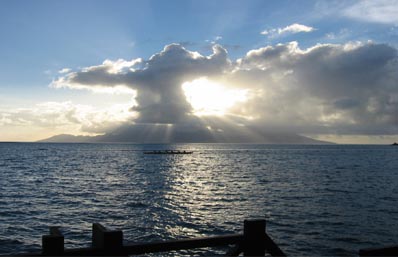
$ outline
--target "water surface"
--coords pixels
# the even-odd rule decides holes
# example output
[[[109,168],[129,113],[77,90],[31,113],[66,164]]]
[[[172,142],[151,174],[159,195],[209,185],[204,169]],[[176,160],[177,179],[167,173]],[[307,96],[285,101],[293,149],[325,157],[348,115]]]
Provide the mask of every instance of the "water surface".
[[[50,144],[0,143],[0,254],[9,254],[40,249],[41,235],[46,234],[49,226],[60,225],[65,236],[66,247],[89,246],[91,238],[91,223],[97,222],[114,229],[123,229],[126,242],[160,240],[242,232],[242,225],[245,218],[267,218],[267,232],[288,255],[312,256],[327,255],[356,255],[359,248],[398,244],[398,148],[389,146],[356,146],[352,145],[312,146],[288,145],[212,144],[146,145],[142,144]],[[190,155],[145,155],[143,150],[174,149],[195,151]],[[208,249],[201,254],[219,253]]]

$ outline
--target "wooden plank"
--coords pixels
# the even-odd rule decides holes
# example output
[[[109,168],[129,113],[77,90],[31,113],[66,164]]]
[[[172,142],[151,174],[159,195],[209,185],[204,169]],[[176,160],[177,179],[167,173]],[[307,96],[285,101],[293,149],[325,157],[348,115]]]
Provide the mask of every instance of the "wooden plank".
[[[200,248],[209,247],[229,245],[240,243],[243,239],[243,235],[226,235],[224,236],[217,236],[201,238],[188,239],[176,240],[172,240],[164,242],[158,242],[132,245],[128,245],[124,247],[127,253],[138,254],[157,252],[169,251],[176,250],[182,250]]]
[[[210,237],[189,239],[173,240],[156,242],[142,243],[127,244],[123,246],[124,247],[119,249],[115,249],[111,253],[99,248],[87,248],[73,249],[65,250],[65,255],[72,256],[83,256],[81,255],[90,256],[102,256],[106,255],[121,256],[139,254],[151,253],[168,251],[179,250],[185,250],[199,248],[219,246],[232,245],[241,243],[243,240],[243,235],[239,234],[235,234],[233,235],[216,236]]]
[[[271,256],[275,256],[286,257],[286,255],[279,247],[268,235],[269,234],[265,234],[264,237],[265,246],[266,250]],[[304,255],[306,255],[305,253]]]
[[[362,256],[398,256],[398,246],[388,246],[390,247],[378,248],[372,248],[362,249],[359,251],[359,255]]]

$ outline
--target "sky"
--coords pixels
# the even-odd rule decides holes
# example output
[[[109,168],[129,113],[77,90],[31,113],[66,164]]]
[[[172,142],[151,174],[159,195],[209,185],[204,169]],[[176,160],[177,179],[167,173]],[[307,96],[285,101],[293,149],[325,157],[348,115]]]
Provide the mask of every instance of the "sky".
[[[384,144],[398,141],[398,0],[326,1],[265,1],[261,0],[233,1],[229,0],[205,1],[184,0],[162,1],[109,1],[70,0],[47,1],[1,0],[0,6],[0,141],[34,141],[59,134],[98,135],[109,133],[127,124],[132,125],[201,126],[220,136],[230,126],[292,132],[317,139],[339,143]]]

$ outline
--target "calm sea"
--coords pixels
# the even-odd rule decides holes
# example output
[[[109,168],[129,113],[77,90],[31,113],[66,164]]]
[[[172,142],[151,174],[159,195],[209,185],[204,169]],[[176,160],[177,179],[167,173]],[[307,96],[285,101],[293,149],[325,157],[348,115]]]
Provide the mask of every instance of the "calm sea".
[[[41,235],[46,234],[49,226],[60,225],[66,238],[66,247],[89,246],[91,238],[91,223],[98,222],[112,229],[123,229],[126,242],[133,242],[216,235],[241,232],[244,218],[267,218],[267,232],[289,256],[357,255],[358,249],[398,244],[398,147],[388,146],[347,145],[315,146],[288,145],[216,144],[186,144],[164,145],[126,144],[66,144],[0,143],[0,254],[9,254],[40,249]],[[169,149],[194,150],[192,155],[145,155],[142,150]],[[210,248],[201,253],[205,255],[215,253]]]

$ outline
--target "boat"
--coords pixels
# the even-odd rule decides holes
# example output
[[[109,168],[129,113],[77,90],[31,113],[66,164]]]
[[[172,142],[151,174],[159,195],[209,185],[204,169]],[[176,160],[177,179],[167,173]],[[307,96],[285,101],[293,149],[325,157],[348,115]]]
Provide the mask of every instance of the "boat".
[[[152,151],[144,151],[144,154],[192,154],[193,152],[194,151],[178,150],[154,150]]]
[[[398,146],[398,143],[396,142],[395,142],[391,145],[394,146]]]

